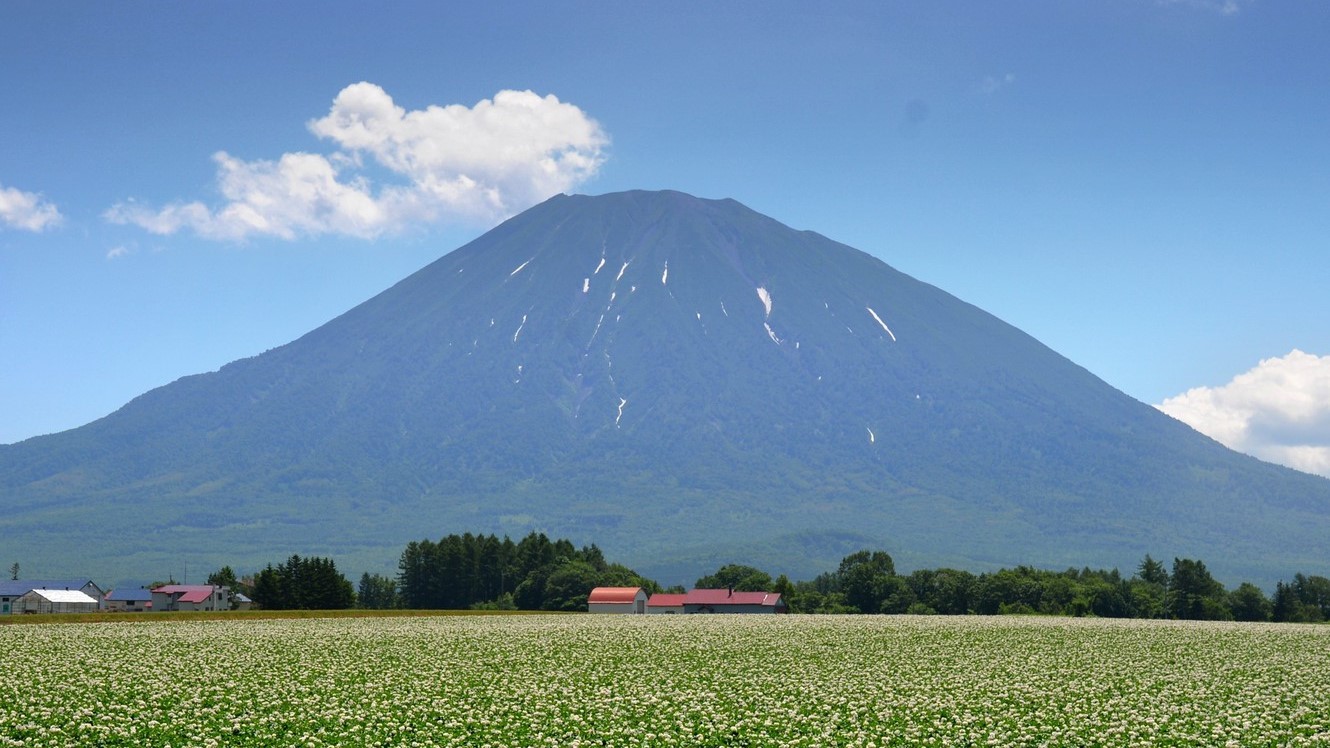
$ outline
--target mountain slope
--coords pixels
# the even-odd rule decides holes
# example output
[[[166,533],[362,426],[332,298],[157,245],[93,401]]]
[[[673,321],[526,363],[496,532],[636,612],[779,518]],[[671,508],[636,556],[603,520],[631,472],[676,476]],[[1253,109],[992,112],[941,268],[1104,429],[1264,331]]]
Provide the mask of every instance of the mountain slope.
[[[748,560],[799,575],[820,572],[856,543],[887,547],[904,565],[1130,565],[1145,553],[1202,556],[1220,575],[1265,580],[1322,562],[1330,527],[1330,483],[1233,453],[1099,380],[1013,327],[869,256],[810,232],[794,231],[731,200],[708,201],[673,192],[630,192],[597,197],[559,196],[522,214],[293,343],[147,393],[108,417],[68,432],[0,448],[0,492],[7,510],[0,526],[25,567],[84,572],[79,563],[141,575],[145,565],[257,565],[293,552],[333,554],[349,568],[390,569],[406,540],[466,530],[522,534],[534,528],[604,546],[610,554],[677,582],[742,543]],[[124,537],[143,537],[124,558]]]

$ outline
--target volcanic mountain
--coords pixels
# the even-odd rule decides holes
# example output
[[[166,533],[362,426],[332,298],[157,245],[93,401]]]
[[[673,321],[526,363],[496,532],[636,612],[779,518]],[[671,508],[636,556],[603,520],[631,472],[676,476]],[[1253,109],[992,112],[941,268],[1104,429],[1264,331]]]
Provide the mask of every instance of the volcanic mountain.
[[[704,200],[673,192],[630,192],[600,196],[558,196],[524,212],[289,345],[153,390],[104,418],[74,430],[0,447],[0,538],[24,568],[131,576],[230,565],[249,570],[293,553],[331,555],[346,568],[391,571],[406,541],[465,531],[522,535],[534,529],[600,546],[612,557],[670,582],[685,581],[728,560],[804,576],[827,570],[844,554],[864,546],[889,549],[902,566],[1132,566],[1146,553],[1204,558],[1221,578],[1268,581],[1323,562],[1330,531],[1330,481],[1243,457],[1115,389],[1008,324],[870,256],[817,234],[788,228],[731,200]]]

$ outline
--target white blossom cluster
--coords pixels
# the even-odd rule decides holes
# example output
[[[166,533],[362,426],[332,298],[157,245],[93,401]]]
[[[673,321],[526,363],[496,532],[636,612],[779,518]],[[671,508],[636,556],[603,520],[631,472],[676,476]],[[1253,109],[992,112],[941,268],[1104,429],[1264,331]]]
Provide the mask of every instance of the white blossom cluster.
[[[0,626],[6,673],[0,681],[0,746],[575,746],[1330,746],[1330,627],[1035,618],[770,616],[534,616],[134,622]]]

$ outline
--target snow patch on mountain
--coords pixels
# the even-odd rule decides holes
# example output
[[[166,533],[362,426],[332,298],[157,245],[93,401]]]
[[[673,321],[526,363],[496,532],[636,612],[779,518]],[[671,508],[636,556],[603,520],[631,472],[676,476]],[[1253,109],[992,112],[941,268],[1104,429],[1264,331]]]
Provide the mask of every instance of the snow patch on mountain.
[[[771,295],[764,287],[757,287],[756,292],[764,307],[766,318],[769,318],[772,312],[773,304]]]
[[[896,341],[896,337],[884,321],[880,317],[873,308],[865,306],[867,310],[882,328],[891,338],[894,343]]]
[[[509,277],[515,276],[515,275],[523,270],[530,262],[534,257],[524,262],[520,265],[511,272]]]

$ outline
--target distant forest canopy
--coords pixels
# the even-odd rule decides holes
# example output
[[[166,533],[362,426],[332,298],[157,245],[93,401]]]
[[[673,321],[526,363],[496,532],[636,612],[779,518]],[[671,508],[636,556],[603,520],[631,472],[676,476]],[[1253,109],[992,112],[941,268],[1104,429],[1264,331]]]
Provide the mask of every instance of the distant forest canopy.
[[[959,615],[1033,614],[1100,617],[1295,622],[1330,622],[1330,578],[1296,573],[1291,582],[1278,582],[1272,597],[1250,582],[1228,591],[1199,560],[1174,558],[1171,568],[1147,554],[1129,579],[1116,570],[1069,569],[1058,572],[1023,566],[980,574],[949,568],[919,570],[898,575],[891,555],[881,550],[862,550],[844,557],[837,568],[809,580],[793,582],[751,566],[731,563],[696,581],[695,587],[779,592],[795,613],[933,614]],[[588,594],[596,586],[641,586],[649,592],[684,591],[678,587],[666,589],[622,564],[609,562],[595,543],[579,548],[567,539],[550,540],[544,533],[532,533],[515,543],[508,536],[451,534],[437,541],[410,541],[400,555],[397,578],[365,573],[354,595],[330,559],[291,557],[285,564],[269,566],[252,580],[236,580],[228,566],[209,579],[233,583],[263,608],[357,606],[370,609],[490,609],[584,611]]]

